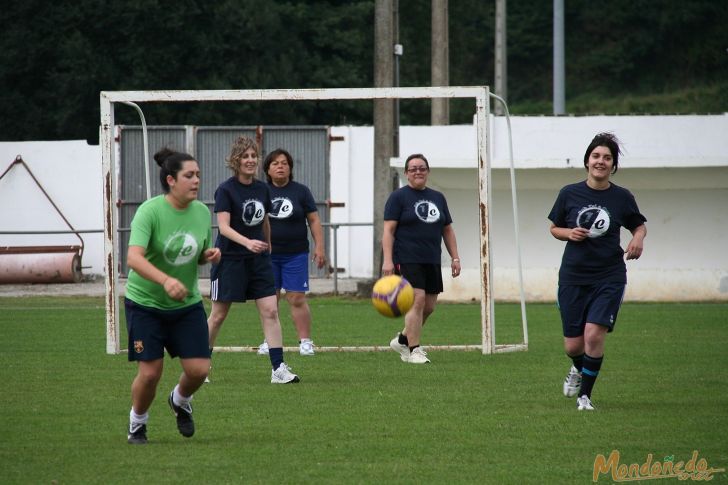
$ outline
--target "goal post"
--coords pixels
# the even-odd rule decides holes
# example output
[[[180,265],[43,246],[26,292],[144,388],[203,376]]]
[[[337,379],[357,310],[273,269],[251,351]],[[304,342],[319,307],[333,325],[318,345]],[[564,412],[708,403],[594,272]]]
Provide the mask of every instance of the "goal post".
[[[496,345],[494,335],[494,309],[491,283],[493,271],[490,247],[491,208],[491,191],[488,118],[490,97],[501,100],[490,93],[488,86],[470,86],[466,87],[414,87],[303,89],[122,91],[101,91],[100,96],[100,142],[102,150],[104,233],[105,296],[106,314],[106,350],[109,355],[121,353],[119,322],[119,256],[118,216],[116,203],[119,199],[117,178],[119,171],[116,158],[114,108],[117,103],[135,107],[143,120],[143,115],[136,103],[192,102],[299,101],[458,98],[474,99],[476,112],[479,214],[481,299],[481,345],[428,346],[434,350],[465,350],[480,349],[484,354],[523,350],[527,350],[527,330],[524,310],[522,314],[524,338],[522,344]],[[371,351],[382,350],[386,347],[373,346],[369,347],[316,347],[321,351]],[[222,351],[251,351],[253,347],[215,347]],[[525,301],[521,290],[521,304],[523,309]],[[515,203],[515,185],[512,189]],[[519,257],[519,275],[521,270]]]

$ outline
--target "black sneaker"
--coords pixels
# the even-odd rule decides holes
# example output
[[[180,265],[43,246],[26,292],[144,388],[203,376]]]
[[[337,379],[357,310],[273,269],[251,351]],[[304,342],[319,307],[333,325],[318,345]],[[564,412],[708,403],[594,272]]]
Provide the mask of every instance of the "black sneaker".
[[[173,397],[173,393],[171,393],[168,399],[169,405],[176,417],[178,431],[185,437],[189,437],[193,436],[195,430],[194,427],[194,423],[192,417],[192,408],[191,403],[187,405],[188,409],[174,404]]]
[[[139,425],[139,424],[134,425],[130,424],[128,434],[127,440],[129,444],[147,444],[146,425],[144,424]]]

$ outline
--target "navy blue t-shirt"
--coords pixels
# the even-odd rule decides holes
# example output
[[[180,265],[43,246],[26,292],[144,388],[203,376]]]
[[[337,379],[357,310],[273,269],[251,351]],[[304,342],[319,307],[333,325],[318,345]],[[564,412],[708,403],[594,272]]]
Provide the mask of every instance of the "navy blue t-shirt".
[[[273,184],[269,183],[272,202],[272,208],[269,215],[273,253],[300,253],[309,251],[307,228],[307,214],[318,211],[312,194],[307,186],[290,180],[284,187],[277,187]]]
[[[441,245],[443,228],[453,222],[444,195],[438,191],[428,188],[417,190],[409,186],[404,186],[391,193],[385,205],[384,214],[384,220],[398,221],[394,235],[393,262],[397,264],[402,263],[441,264]]]
[[[594,190],[583,181],[562,188],[548,217],[557,227],[566,228],[583,227],[591,230],[588,238],[580,242],[567,241],[559,273],[559,284],[574,285],[587,285],[604,282],[626,283],[626,266],[624,260],[624,252],[620,245],[620,228],[624,227],[631,231],[643,224],[647,220],[639,211],[635,198],[630,191],[612,183],[607,190]]]
[[[271,209],[271,200],[268,185],[256,179],[249,185],[241,184],[236,177],[231,177],[219,185],[215,193],[215,200],[214,213],[225,212],[230,213],[230,225],[233,230],[250,239],[265,241],[262,224],[265,216]],[[216,247],[220,248],[223,258],[238,259],[252,257],[256,255],[243,246],[229,239],[219,233],[216,242]]]

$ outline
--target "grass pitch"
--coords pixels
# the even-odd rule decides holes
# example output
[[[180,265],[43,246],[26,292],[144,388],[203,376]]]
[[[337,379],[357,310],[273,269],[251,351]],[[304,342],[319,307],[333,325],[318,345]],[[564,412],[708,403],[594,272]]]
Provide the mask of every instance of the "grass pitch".
[[[220,353],[213,356],[213,381],[195,395],[196,436],[188,440],[179,435],[165,399],[180,373],[178,361],[168,359],[156,401],[150,410],[147,447],[126,444],[130,386],[136,367],[123,355],[105,355],[104,301],[100,298],[0,298],[0,361],[4,385],[0,394],[0,480],[4,483],[482,483],[591,483],[595,457],[619,450],[622,464],[644,463],[650,453],[655,461],[688,461],[695,449],[713,469],[728,469],[728,304],[624,304],[615,332],[608,337],[603,368],[593,395],[596,413],[576,412],[575,401],[561,395],[561,384],[570,362],[563,354],[558,313],[553,305],[529,304],[530,350],[487,357],[477,352],[431,351],[432,365],[414,366],[402,363],[394,352],[320,353],[310,358],[287,352],[286,360],[303,381],[299,385],[271,386],[269,359],[254,354]],[[402,321],[381,318],[366,300],[313,297],[314,339],[318,345],[387,345]],[[479,344],[479,304],[440,304],[424,331],[424,344]],[[219,336],[219,345],[257,345],[263,339],[253,304],[235,304]],[[517,342],[520,325],[519,306],[499,303],[496,307],[497,343]],[[295,345],[295,335],[286,307],[281,305],[286,345]],[[728,472],[713,473],[713,483],[728,483]],[[612,476],[600,475],[600,482],[608,483]]]

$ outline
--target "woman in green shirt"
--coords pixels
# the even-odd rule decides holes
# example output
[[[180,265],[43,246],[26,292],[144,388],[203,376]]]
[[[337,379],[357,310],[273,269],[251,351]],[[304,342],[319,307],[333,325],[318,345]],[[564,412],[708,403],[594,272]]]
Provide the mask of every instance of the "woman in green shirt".
[[[152,403],[162,374],[165,348],[172,358],[179,356],[183,371],[179,382],[169,395],[168,402],[176,418],[178,430],[185,438],[194,435],[191,401],[193,394],[203,383],[209,368],[207,319],[198,286],[198,264],[219,263],[220,251],[212,246],[211,216],[208,208],[197,199],[200,180],[199,166],[192,156],[165,148],[155,154],[154,158],[160,167],[160,182],[165,193],[145,201],[138,209],[132,222],[127,261],[130,268],[126,291],[125,306],[129,344],[129,361],[138,361],[138,372],[132,384],[132,405],[128,435],[129,444],[143,444],[147,443],[146,428],[148,410]]]

